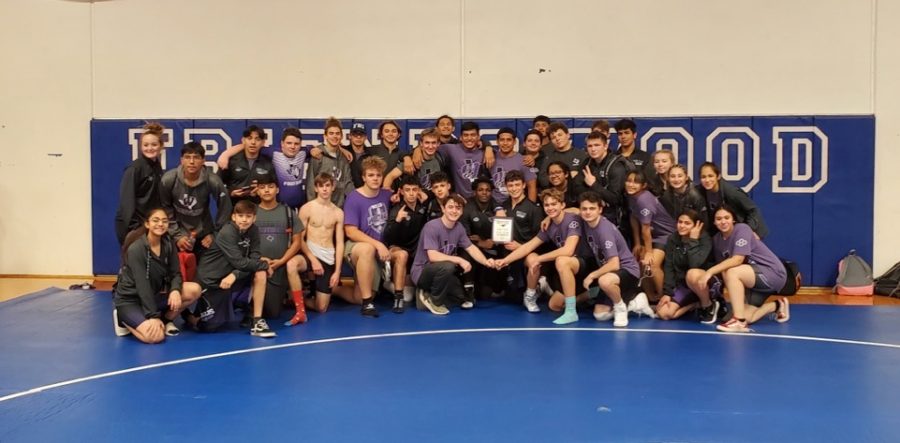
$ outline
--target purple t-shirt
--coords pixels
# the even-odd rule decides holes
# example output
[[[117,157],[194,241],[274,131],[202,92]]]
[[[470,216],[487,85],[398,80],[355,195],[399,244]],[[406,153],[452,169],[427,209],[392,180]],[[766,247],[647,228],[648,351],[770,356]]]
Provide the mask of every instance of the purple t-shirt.
[[[639,266],[637,261],[630,250],[623,236],[614,224],[602,216],[597,226],[592,228],[588,224],[583,222],[584,230],[584,237],[587,244],[593,253],[598,263],[602,266],[609,259],[613,257],[618,257],[620,262],[620,268],[624,269],[635,277],[639,277]]]
[[[581,225],[582,221],[580,217],[574,214],[566,212],[561,223],[557,224],[552,220],[546,231],[541,231],[536,236],[544,242],[552,241],[557,249],[561,247],[565,244],[567,238],[574,235],[580,238],[582,233]]]
[[[736,223],[730,237],[725,239],[720,231],[713,238],[714,252],[718,262],[735,255],[745,256],[745,263],[752,265],[760,274],[765,284],[776,291],[781,289],[786,281],[786,271],[781,261],[762,241],[758,240],[749,226],[742,223]]]
[[[481,167],[483,163],[484,152],[479,149],[468,150],[461,144],[444,144],[439,146],[438,152],[444,159],[443,163],[448,169],[453,179],[454,191],[467,199],[471,198],[474,194],[472,188],[472,184],[478,176]]]
[[[650,192],[645,190],[635,196],[629,194],[629,207],[632,215],[636,217],[641,225],[650,225],[652,242],[664,245],[667,242],[669,235],[675,232],[675,221],[654,195]]]
[[[386,225],[391,204],[390,203],[391,191],[384,189],[380,189],[377,195],[371,198],[365,196],[357,190],[352,191],[347,197],[343,208],[345,217],[344,224],[354,226],[373,239],[380,241],[382,240],[382,234]]]
[[[306,149],[302,149],[292,158],[287,157],[282,151],[274,152],[272,156],[272,161],[279,185],[278,201],[292,208],[297,208],[306,202],[306,175],[308,166]]]
[[[494,184],[493,197],[497,203],[502,203],[508,199],[508,192],[506,188],[505,179],[507,172],[514,170],[520,170],[524,175],[526,182],[536,179],[536,174],[524,165],[522,156],[517,153],[509,157],[503,157],[497,152],[495,158],[495,162],[490,171],[492,180]]]
[[[420,235],[410,276],[413,282],[417,284],[425,265],[430,263],[426,250],[435,250],[448,255],[455,255],[457,248],[465,249],[472,245],[462,225],[458,222],[454,224],[453,228],[448,229],[443,223],[442,219],[438,218],[430,221],[424,225]]]

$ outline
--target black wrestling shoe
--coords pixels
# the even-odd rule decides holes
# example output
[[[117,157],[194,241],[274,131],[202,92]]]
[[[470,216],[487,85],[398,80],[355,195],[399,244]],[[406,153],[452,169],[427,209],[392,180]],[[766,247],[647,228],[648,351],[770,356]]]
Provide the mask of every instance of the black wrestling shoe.
[[[391,312],[398,314],[402,314],[405,310],[405,303],[402,295],[394,295],[394,304]]]
[[[361,308],[361,315],[368,317],[376,318],[380,316],[373,302],[364,302]]]

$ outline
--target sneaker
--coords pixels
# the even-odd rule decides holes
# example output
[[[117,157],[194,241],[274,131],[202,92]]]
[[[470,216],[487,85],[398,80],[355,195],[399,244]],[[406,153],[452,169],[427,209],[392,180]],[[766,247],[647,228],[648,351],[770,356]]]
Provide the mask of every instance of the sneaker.
[[[380,316],[373,302],[363,302],[361,309],[361,315],[368,317],[376,318]]]
[[[415,299],[416,309],[419,310],[426,310],[426,308],[422,301],[426,296],[426,294],[424,290],[420,288],[416,288],[415,295]]]
[[[461,303],[461,308],[466,310],[474,308],[474,301],[472,301],[466,300]]]
[[[541,310],[537,303],[538,295],[535,291],[529,295],[529,292],[526,291],[523,298],[523,303],[529,313],[539,313]]]
[[[430,296],[425,295],[425,292],[420,290],[418,294],[417,300],[427,309],[433,314],[438,315],[447,315],[449,312],[446,307],[434,304],[434,303]]]
[[[614,316],[614,314],[613,310],[609,310],[600,313],[594,312],[594,318],[598,321],[604,322],[612,320]]]
[[[394,300],[394,304],[392,310],[393,313],[399,314],[403,313],[405,309],[404,302],[404,297],[401,295],[395,295]]]
[[[276,333],[270,329],[265,319],[259,318],[254,321],[251,329],[250,330],[250,334],[254,336],[265,338],[272,338],[276,336]]]
[[[539,292],[544,294],[548,296],[552,296],[554,292],[547,281],[546,277],[542,276],[539,279],[538,286]]]
[[[415,298],[416,289],[412,286],[405,286],[403,289],[403,299],[404,303],[408,304],[413,302]]]
[[[779,309],[774,313],[774,320],[779,323],[783,323],[787,322],[790,318],[790,310],[788,298],[782,297],[780,301]]]
[[[465,283],[464,286],[465,299],[468,300],[474,300],[475,296],[475,287],[474,283]]]
[[[705,308],[700,308],[700,322],[703,324],[714,324],[719,318],[719,314],[721,307],[721,303],[717,300],[713,300],[711,305]]]
[[[614,319],[613,324],[614,327],[626,327],[628,324],[628,313],[627,306],[623,303],[619,303],[614,306],[612,311]]]
[[[173,337],[179,335],[180,331],[180,329],[172,322],[170,321],[165,324],[165,335],[168,336]]]
[[[751,331],[746,322],[747,321],[741,321],[735,318],[733,318],[728,321],[724,323],[717,326],[718,331],[728,332],[746,333]]]
[[[120,325],[118,320],[117,309],[113,308],[113,321],[114,331],[117,336],[121,337],[129,335],[131,332],[125,327]]]
[[[627,308],[627,312],[632,312],[637,313],[639,317],[645,315],[651,318],[656,318],[656,314],[650,306],[646,293],[640,292],[637,296],[628,303]]]

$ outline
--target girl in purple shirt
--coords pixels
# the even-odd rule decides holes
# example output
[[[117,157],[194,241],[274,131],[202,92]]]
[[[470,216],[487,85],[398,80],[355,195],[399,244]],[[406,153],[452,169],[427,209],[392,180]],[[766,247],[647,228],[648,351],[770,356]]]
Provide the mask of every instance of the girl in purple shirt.
[[[784,286],[786,279],[786,271],[782,263],[762,241],[757,238],[750,226],[742,223],[735,223],[735,215],[729,207],[721,207],[715,212],[714,219],[718,231],[713,240],[714,257],[718,263],[696,279],[688,282],[692,290],[703,298],[708,296],[707,282],[715,275],[721,274],[731,300],[733,312],[732,318],[726,322],[717,326],[718,330],[726,332],[750,332],[749,325],[770,314],[774,314],[774,320],[781,323],[789,320],[789,304],[786,298],[782,297],[772,302],[765,302],[768,296],[777,292]]]
[[[628,199],[631,216],[632,233],[634,241],[634,256],[640,260],[643,267],[649,267],[652,274],[653,285],[646,285],[644,289],[652,300],[657,300],[662,291],[664,276],[662,267],[665,256],[665,245],[669,237],[675,230],[675,221],[654,195],[648,189],[648,185],[645,178],[640,172],[633,171],[626,174],[625,191]]]

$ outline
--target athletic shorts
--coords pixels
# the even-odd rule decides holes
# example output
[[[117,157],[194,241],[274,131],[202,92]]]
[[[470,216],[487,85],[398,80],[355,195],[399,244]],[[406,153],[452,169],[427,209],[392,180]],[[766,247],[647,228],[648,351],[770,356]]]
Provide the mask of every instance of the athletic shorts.
[[[335,265],[326,263],[320,260],[322,266],[324,271],[322,275],[315,275],[314,288],[315,286],[315,292],[326,294],[332,294],[332,289],[329,285],[331,276],[332,276],[335,270]]]
[[[373,295],[377,293],[381,285],[382,272],[383,264],[378,258],[376,253],[375,260],[375,270],[372,281]],[[351,256],[352,250],[358,243],[351,240],[345,240],[344,259],[346,263],[350,264],[352,269],[352,263]]]
[[[147,320],[144,314],[141,303],[126,303],[116,306],[120,326],[126,325],[135,329],[142,323]],[[155,298],[157,308],[160,313],[165,313],[168,309],[168,294],[158,293]]]
[[[756,276],[754,286],[745,291],[745,303],[757,307],[761,307],[769,296],[777,292],[781,288],[773,288],[767,280],[767,278],[763,272],[759,269],[758,265],[750,264]]]
[[[576,292],[580,294],[583,290],[582,285],[583,280],[592,272],[599,269],[599,265],[594,257],[586,257],[576,256],[579,266],[579,269],[575,276],[576,288]],[[546,274],[548,282],[552,289],[556,291],[562,292],[561,282],[554,262],[542,263],[542,270],[546,268]]]
[[[620,279],[620,292],[623,302],[626,304],[635,298],[640,291],[640,287],[638,286],[639,278],[634,276],[624,269],[621,268],[614,272]],[[612,300],[601,291],[596,301],[596,304],[604,304],[611,307],[613,304]]]
[[[683,285],[679,285],[675,287],[671,296],[672,301],[682,307],[690,305],[690,304],[699,302],[699,298],[691,289]]]

